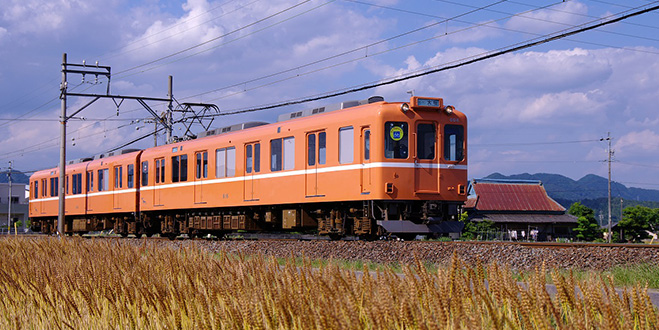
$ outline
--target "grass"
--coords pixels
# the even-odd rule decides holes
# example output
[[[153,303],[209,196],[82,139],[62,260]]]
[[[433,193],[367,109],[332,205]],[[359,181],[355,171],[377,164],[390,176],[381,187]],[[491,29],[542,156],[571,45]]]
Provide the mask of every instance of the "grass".
[[[565,329],[571,328],[654,329],[659,328],[659,312],[652,305],[643,287],[637,285],[620,295],[614,293],[611,276],[594,276],[580,281],[572,275],[538,269],[528,277],[529,286],[519,286],[511,269],[494,264],[469,266],[454,255],[450,266],[430,271],[424,264],[400,265],[403,279],[390,268],[384,268],[373,275],[367,271],[360,277],[353,271],[341,268],[333,262],[315,264],[307,259],[281,261],[260,255],[210,254],[194,245],[179,249],[158,246],[146,240],[140,245],[112,240],[0,238],[0,297],[0,328],[5,329],[118,329],[130,328],[151,329],[442,329]],[[547,273],[558,287],[558,294],[552,298],[545,289]],[[583,294],[574,294],[577,285]]]

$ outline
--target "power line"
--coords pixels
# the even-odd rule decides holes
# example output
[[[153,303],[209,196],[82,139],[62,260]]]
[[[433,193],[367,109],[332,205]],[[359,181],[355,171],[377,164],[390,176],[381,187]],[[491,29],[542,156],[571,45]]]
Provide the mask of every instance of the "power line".
[[[425,71],[417,73],[402,75],[397,78],[391,79],[387,81],[383,81],[356,86],[318,96],[311,97],[279,103],[218,114],[208,115],[204,117],[224,116],[272,109],[287,106],[305,103],[329,98],[361,91],[392,84],[432,74],[457,68],[489,59],[556,40],[611,24],[636,16],[659,9],[658,5],[653,7],[642,9],[602,22],[590,25],[583,24],[578,25],[583,27],[570,31],[566,29],[550,34],[545,35],[543,39],[535,38],[531,39],[526,43],[519,43],[514,46],[505,47],[465,61],[457,64],[435,67],[435,69]],[[631,10],[615,14],[618,15],[631,11]],[[609,18],[616,15],[609,15],[603,19]],[[646,7],[640,6],[634,9]],[[595,21],[601,21],[601,18]]]
[[[589,140],[584,140],[564,141],[542,142],[515,143],[506,143],[486,144],[470,143],[469,147],[482,147],[505,146],[527,146],[544,145],[567,144],[572,144],[592,142],[599,142],[599,139],[593,139]]]
[[[222,38],[223,38],[241,31],[274,17],[275,17],[300,6],[309,2],[313,0],[306,0],[301,2],[270,15],[264,18],[258,20],[239,28],[219,36],[210,39],[192,46],[156,59],[121,71],[114,74],[116,75],[120,75],[124,73],[132,71],[161,61],[186,52],[200,47]]]

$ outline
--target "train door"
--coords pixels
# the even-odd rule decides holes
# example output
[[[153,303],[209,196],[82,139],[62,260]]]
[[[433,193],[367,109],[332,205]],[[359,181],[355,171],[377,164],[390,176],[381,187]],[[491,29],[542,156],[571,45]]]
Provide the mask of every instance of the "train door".
[[[161,195],[161,187],[165,181],[165,158],[155,159],[155,171],[154,194],[154,206],[162,206]]]
[[[202,204],[206,203],[203,192],[203,180],[207,178],[208,174],[208,151],[200,151],[195,153],[195,165],[194,188],[194,202],[197,204]]]
[[[416,150],[414,158],[415,193],[439,193],[439,164],[437,154],[437,128],[435,123],[431,122],[420,122],[416,124]]]
[[[260,172],[260,143],[251,143],[245,144],[244,173],[244,201],[253,201],[258,200],[258,183],[254,176]]]
[[[326,162],[326,132],[320,131],[321,132],[308,133],[306,139],[307,149],[307,158],[305,164],[305,173],[306,197],[317,197],[324,196],[323,191],[318,182],[318,169],[319,165],[324,165]]]
[[[370,127],[362,127],[361,136],[361,165],[362,163],[361,172],[361,193],[366,194],[370,193],[371,189],[371,169],[370,162],[371,164],[370,155]]]

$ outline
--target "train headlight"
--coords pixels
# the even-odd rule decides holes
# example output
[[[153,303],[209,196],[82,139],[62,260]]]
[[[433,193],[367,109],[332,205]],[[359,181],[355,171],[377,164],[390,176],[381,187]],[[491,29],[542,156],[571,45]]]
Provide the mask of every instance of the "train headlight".
[[[454,112],[455,108],[453,106],[449,105],[447,105],[444,109],[446,113],[450,115],[451,114]]]
[[[410,110],[410,108],[408,104],[407,103],[403,103],[401,106],[401,110],[404,114],[405,113]]]

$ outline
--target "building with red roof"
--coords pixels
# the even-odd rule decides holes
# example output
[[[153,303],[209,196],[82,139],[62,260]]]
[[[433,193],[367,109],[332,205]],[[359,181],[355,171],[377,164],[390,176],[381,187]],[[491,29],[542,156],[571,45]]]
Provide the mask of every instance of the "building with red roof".
[[[494,180],[481,179],[472,181],[471,188],[473,195],[469,198],[464,207],[469,219],[473,221],[479,221],[488,220],[494,222],[497,229],[504,234],[503,239],[532,240],[553,240],[557,238],[572,238],[572,230],[577,224],[577,217],[565,213],[566,209],[548,196],[541,182],[528,180]]]

